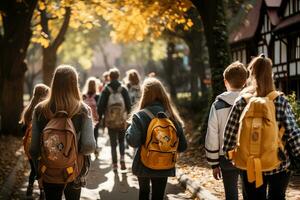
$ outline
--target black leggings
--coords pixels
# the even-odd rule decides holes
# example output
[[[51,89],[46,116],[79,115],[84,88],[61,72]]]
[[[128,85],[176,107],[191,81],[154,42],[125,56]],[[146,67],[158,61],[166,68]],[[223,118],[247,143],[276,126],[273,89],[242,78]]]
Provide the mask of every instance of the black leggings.
[[[32,160],[33,159],[29,159],[29,161],[31,169],[29,177],[29,185],[33,185],[36,178],[37,174],[35,170],[34,164]]]
[[[65,188],[65,185],[63,184],[56,184],[43,182],[44,189],[46,200],[61,200],[63,192],[65,192],[64,193],[66,200],[78,200],[80,199],[81,191],[81,187],[74,187],[74,183],[72,182],[67,184]]]
[[[138,177],[139,187],[139,200],[149,200],[150,198],[150,182],[151,180],[152,190],[152,200],[163,200],[168,177]]]
[[[248,182],[246,170],[242,172],[242,177],[245,188],[245,192],[248,200],[267,200],[265,199],[271,200],[285,200],[285,193],[289,182],[290,176],[290,172],[284,171],[276,174],[270,175],[263,175],[263,185],[258,188],[255,187],[255,182],[251,183]],[[267,185],[268,187],[268,198],[267,195]]]

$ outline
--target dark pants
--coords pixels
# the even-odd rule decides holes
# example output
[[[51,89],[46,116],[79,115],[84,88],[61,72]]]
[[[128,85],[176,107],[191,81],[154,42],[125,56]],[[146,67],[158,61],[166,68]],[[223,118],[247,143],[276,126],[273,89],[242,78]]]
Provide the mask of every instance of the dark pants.
[[[112,161],[113,163],[117,163],[117,153],[116,149],[117,145],[117,141],[118,139],[119,147],[119,151],[121,156],[124,156],[125,154],[125,146],[124,142],[125,130],[120,130],[108,129],[108,133],[110,138],[111,149]]]
[[[168,177],[138,177],[139,187],[139,200],[149,200],[150,198],[150,182],[151,180],[152,190],[152,200],[163,200]]]
[[[246,171],[242,171],[242,178],[244,183],[246,196],[247,196],[247,199],[252,200],[285,200],[285,193],[289,182],[290,176],[290,172],[285,171],[272,175],[263,175],[263,185],[258,188],[255,187],[255,182],[251,183],[248,182],[247,175]],[[268,187],[268,191],[267,193],[267,189]],[[268,192],[268,196],[267,198],[267,194]]]
[[[225,192],[226,200],[238,200],[238,179],[240,172],[240,170],[233,166],[232,163],[223,156],[221,156],[220,159],[220,166],[222,174],[223,179],[223,183]]]
[[[56,184],[43,182],[44,189],[46,200],[61,200],[63,192],[65,192],[64,193],[66,200],[79,200],[80,198],[81,191],[81,187],[74,187],[73,182],[66,185],[66,188],[64,184]]]
[[[33,185],[36,178],[37,173],[36,173],[33,161],[31,160],[33,159],[29,159],[29,161],[31,169],[29,177],[29,185]]]
[[[98,139],[97,141],[99,133],[99,129],[100,123],[99,123],[95,125],[94,130],[94,135],[96,142],[96,147],[98,147]]]

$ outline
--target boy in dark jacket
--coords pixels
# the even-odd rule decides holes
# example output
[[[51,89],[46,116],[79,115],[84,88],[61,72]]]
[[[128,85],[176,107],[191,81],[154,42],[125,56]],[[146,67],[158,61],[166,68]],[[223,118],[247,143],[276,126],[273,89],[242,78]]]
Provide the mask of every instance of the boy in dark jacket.
[[[124,157],[125,153],[124,137],[125,133],[127,114],[130,112],[131,106],[130,98],[127,89],[118,81],[120,73],[118,69],[114,68],[109,71],[110,81],[105,87],[101,95],[98,107],[99,121],[104,114],[105,125],[108,129],[109,137],[110,137],[112,160],[112,167],[115,172],[118,168],[117,159],[117,151],[116,153],[117,139],[119,143],[120,159],[121,171],[126,169]]]

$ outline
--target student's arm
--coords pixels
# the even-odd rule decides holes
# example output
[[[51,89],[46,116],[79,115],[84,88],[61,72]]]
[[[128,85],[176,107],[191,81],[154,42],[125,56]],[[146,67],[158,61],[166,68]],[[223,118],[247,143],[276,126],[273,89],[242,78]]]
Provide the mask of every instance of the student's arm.
[[[102,116],[103,115],[104,115],[108,100],[109,94],[110,94],[108,89],[106,86],[105,88],[101,94],[98,104],[97,109],[99,117],[99,121],[101,120]]]
[[[37,166],[38,160],[40,156],[41,152],[41,148],[40,144],[41,144],[40,140],[41,134],[41,130],[39,126],[36,110],[35,109],[33,113],[32,126],[32,137],[30,146],[29,151],[31,157],[33,161],[35,169],[37,169]]]
[[[129,145],[135,148],[136,148],[142,145],[143,129],[142,125],[139,118],[136,114],[134,114],[132,119],[132,123],[131,124],[126,131],[126,135],[125,136],[127,141]]]
[[[124,99],[125,105],[127,112],[128,113],[130,113],[131,109],[131,102],[128,91],[125,87],[123,87],[122,94],[122,95]]]
[[[278,103],[279,103],[279,109],[276,111],[280,112],[276,114],[280,114],[278,115],[283,116],[283,124],[285,128],[285,136],[292,152],[295,157],[299,156],[300,158],[300,131],[295,119],[295,117],[294,115],[291,107],[287,100],[282,96],[279,96]],[[279,102],[282,101],[282,103]],[[282,106],[280,106],[281,103]]]
[[[86,155],[90,154],[94,152],[96,148],[96,142],[94,136],[94,132],[92,120],[91,113],[90,109],[88,108],[89,109],[88,114],[83,114],[81,135],[80,136],[80,145],[79,150],[80,148],[80,153]]]
[[[220,147],[219,134],[222,134],[219,129],[217,112],[215,106],[215,104],[212,104],[209,116],[208,123],[207,133],[206,135],[205,144],[206,158],[208,162],[208,164],[214,168],[215,167],[219,165],[219,155]]]
[[[177,151],[180,152],[184,152],[187,148],[187,143],[186,138],[184,134],[184,132],[182,126],[178,125],[177,126],[177,134],[179,138],[179,142]]]
[[[223,151],[225,152],[225,156],[227,152],[235,148],[237,140],[238,131],[239,125],[239,120],[242,112],[246,105],[246,102],[241,96],[236,102],[233,107],[229,116],[227,123],[225,127],[224,136],[224,142]]]

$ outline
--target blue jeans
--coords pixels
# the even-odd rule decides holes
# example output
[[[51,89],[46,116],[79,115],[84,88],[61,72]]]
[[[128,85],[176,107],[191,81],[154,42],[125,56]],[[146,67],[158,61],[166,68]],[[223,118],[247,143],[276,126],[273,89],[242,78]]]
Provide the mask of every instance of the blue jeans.
[[[120,156],[123,157],[124,157],[125,153],[125,143],[124,145],[125,130],[120,130],[108,129],[109,139],[110,137],[111,151],[112,161],[113,163],[117,163],[117,150],[116,152],[117,143],[120,143],[119,144],[119,148]],[[118,139],[118,142],[117,141]]]
[[[223,183],[225,192],[226,200],[238,200],[238,179],[240,172],[240,170],[233,166],[232,163],[223,156],[220,156],[220,166],[222,174],[223,179]]]
[[[244,182],[246,195],[249,200],[255,199],[260,200],[285,200],[285,193],[289,182],[290,176],[290,172],[284,171],[276,174],[270,175],[263,175],[263,185],[258,188],[255,187],[255,182],[251,183],[248,182],[247,176],[247,172],[243,170],[242,176],[243,182]],[[267,195],[267,187],[268,189],[268,198]]]

